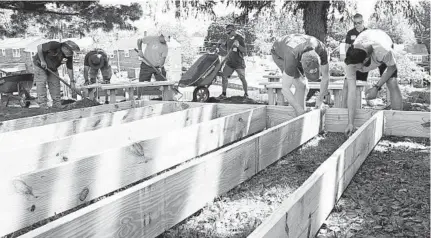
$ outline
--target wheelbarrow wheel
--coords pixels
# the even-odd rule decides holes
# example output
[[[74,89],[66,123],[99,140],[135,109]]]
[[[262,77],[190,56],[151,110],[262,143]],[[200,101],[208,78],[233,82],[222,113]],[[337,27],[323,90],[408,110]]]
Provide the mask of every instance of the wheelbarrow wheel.
[[[30,105],[31,104],[29,100],[30,99],[30,95],[27,91],[23,90],[22,89],[19,93],[20,101],[19,103],[21,107],[26,108],[28,108]]]
[[[193,102],[204,102],[208,101],[209,97],[209,91],[207,87],[205,86],[197,86],[193,92]]]

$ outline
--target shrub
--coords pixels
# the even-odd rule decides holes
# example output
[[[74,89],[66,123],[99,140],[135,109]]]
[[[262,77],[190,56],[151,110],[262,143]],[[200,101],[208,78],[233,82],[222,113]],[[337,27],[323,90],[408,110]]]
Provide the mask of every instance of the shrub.
[[[330,69],[329,69],[331,77],[332,76],[344,76],[345,74],[344,69],[345,65],[344,62],[340,61],[332,61],[330,62],[329,63]]]

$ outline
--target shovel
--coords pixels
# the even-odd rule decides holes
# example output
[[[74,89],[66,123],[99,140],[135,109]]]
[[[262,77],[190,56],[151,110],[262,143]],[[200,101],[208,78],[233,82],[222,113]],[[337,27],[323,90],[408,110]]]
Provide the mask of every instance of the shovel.
[[[45,69],[52,74],[63,83],[68,87],[74,92],[83,98],[83,99],[87,100],[94,101],[86,97],[84,97],[82,93],[74,88],[58,75],[48,68]]]

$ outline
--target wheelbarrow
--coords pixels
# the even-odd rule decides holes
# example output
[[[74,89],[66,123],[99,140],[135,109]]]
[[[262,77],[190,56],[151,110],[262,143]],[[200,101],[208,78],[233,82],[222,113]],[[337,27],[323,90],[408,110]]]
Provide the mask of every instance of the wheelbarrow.
[[[18,100],[21,107],[26,108],[30,107],[30,101],[34,99],[30,95],[30,91],[33,85],[34,78],[34,74],[27,73],[25,74],[21,74],[8,76],[0,78],[0,96],[5,93],[7,98],[6,105],[7,106],[11,98]],[[14,95],[15,92],[19,95]]]

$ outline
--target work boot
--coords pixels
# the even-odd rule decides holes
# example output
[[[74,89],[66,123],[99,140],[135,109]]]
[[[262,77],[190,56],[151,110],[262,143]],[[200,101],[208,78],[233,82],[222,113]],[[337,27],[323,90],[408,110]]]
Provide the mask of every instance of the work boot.
[[[217,97],[217,99],[222,100],[227,98],[226,94],[224,93],[223,93]]]

